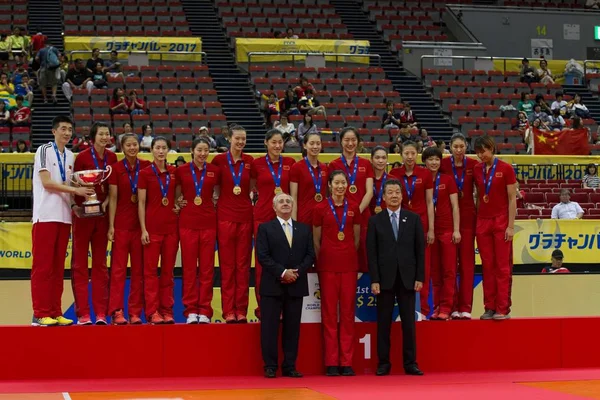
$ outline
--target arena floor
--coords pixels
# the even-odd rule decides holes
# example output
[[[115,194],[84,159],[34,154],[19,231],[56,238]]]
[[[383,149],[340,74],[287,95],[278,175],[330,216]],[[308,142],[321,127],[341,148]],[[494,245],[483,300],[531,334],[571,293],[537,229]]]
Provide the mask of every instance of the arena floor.
[[[600,399],[600,369],[564,369],[558,370],[465,373],[428,373],[422,377],[395,375],[385,377],[361,376],[352,378],[315,376],[308,376],[302,379],[277,378],[269,380],[259,377],[152,379],[48,381],[17,381],[0,383],[0,400],[151,400],[241,399],[254,400],[314,400],[335,399],[362,400],[370,398],[377,399],[397,399],[401,396],[414,396],[421,399],[469,400],[473,399],[500,400],[512,399],[543,400]]]

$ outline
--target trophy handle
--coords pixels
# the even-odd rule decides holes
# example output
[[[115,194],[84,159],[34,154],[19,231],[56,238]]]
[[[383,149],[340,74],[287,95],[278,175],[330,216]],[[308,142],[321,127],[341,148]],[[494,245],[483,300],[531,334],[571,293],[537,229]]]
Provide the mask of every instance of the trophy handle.
[[[100,183],[102,183],[106,181],[110,176],[112,172],[112,168],[111,166],[107,166],[105,172],[105,174],[102,179]],[[107,175],[106,172],[106,171],[108,171]]]

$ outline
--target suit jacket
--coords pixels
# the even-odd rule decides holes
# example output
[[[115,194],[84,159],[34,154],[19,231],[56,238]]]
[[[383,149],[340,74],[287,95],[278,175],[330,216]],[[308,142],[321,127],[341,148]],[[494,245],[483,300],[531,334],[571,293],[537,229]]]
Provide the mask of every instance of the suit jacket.
[[[389,290],[393,288],[399,272],[405,288],[413,291],[415,281],[424,282],[425,237],[420,218],[417,214],[400,209],[399,222],[398,240],[395,239],[389,213],[386,209],[369,219],[367,234],[367,253],[371,283],[380,283],[381,290]]]
[[[307,271],[313,264],[315,257],[313,244],[312,229],[308,225],[292,220],[293,235],[291,249],[279,220],[276,218],[259,226],[256,241],[256,250],[259,261],[263,269],[261,279],[260,294],[266,296],[281,296],[286,292],[293,297],[302,297],[308,295]],[[281,277],[285,269],[298,269],[299,277],[293,284],[283,284]]]

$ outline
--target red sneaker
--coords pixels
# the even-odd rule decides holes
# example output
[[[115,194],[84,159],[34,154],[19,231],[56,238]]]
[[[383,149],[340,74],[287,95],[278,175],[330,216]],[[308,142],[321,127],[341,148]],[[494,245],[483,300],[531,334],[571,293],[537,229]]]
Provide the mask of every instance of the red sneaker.
[[[131,315],[133,316],[130,316],[130,324],[135,325],[140,325],[142,324],[142,320],[139,316],[135,315]]]
[[[437,319],[440,320],[448,320],[450,318],[448,314],[446,313],[441,312],[440,314],[439,312]]]
[[[246,316],[240,314],[236,316],[237,323],[246,323],[248,322]]]
[[[127,325],[128,323],[129,322],[125,319],[124,314],[122,310],[119,310],[114,313],[112,317],[112,324],[115,325]]]
[[[164,325],[165,324],[174,324],[175,322],[173,316],[170,314],[165,314],[163,315],[162,316]]]
[[[89,315],[82,315],[84,316],[80,316],[77,321],[77,325],[92,325],[92,323],[91,319]]]
[[[148,319],[148,320],[151,324],[155,325],[164,323],[164,321],[161,315],[157,312],[154,312]]]
[[[228,314],[224,316],[225,323],[229,324],[233,324],[237,322],[234,314]]]

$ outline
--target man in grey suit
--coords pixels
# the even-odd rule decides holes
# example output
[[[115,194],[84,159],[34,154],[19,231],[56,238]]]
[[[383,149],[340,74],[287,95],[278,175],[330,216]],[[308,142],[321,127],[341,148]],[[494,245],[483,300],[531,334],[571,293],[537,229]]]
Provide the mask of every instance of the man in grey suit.
[[[394,299],[398,302],[403,334],[403,362],[406,375],[423,375],[416,362],[415,295],[423,287],[425,244],[424,232],[418,215],[401,209],[402,193],[400,180],[389,179],[385,182],[383,196],[387,209],[370,218],[367,233],[367,251],[372,293],[377,296],[377,337],[378,343],[377,348],[379,361],[376,375],[389,375],[391,368],[390,355],[390,337]]]
[[[293,199],[290,195],[282,193],[275,196],[273,204],[277,217],[271,221],[259,225],[256,241],[256,251],[263,270],[260,289],[261,301],[261,343],[264,366],[264,375],[268,378],[275,378],[278,367],[278,338],[280,317],[283,316],[283,331],[282,344],[284,355],[282,367],[282,375],[299,379],[302,375],[296,368],[303,300],[303,297],[308,295],[307,271],[313,264],[315,257],[311,227],[291,219]]]

